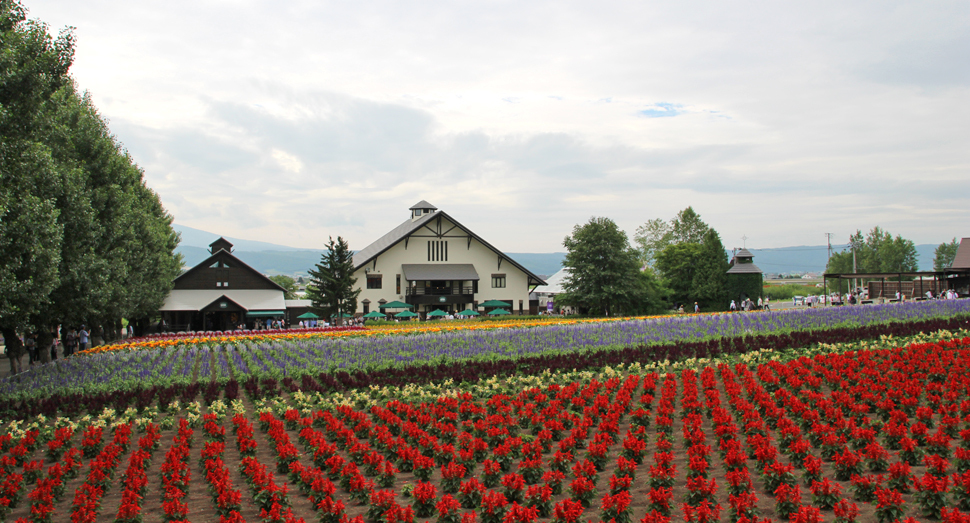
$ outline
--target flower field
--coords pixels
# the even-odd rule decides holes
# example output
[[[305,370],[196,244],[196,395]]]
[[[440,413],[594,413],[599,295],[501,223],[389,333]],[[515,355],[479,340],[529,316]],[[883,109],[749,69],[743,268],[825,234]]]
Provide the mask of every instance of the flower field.
[[[765,350],[713,360],[623,365],[596,370],[486,379],[462,388],[441,384],[400,389],[377,388],[333,394],[282,391],[274,398],[246,388],[233,400],[177,402],[161,410],[103,411],[100,415],[8,423],[0,436],[0,513],[6,521],[292,521],[404,523],[409,521],[451,523],[733,521],[969,521],[970,505],[970,336],[943,332],[906,339],[889,338],[804,349],[788,358]]]
[[[75,415],[78,408],[99,411],[106,405],[123,411],[130,403],[142,408],[155,404],[164,406],[177,397],[187,402],[202,394],[207,403],[221,396],[230,401],[238,396],[240,388],[263,390],[265,395],[275,396],[281,388],[323,392],[376,385],[399,385],[416,381],[473,381],[482,376],[609,365],[633,361],[674,360],[702,354],[739,353],[758,348],[793,348],[821,342],[846,341],[885,333],[904,334],[921,330],[953,329],[968,325],[970,299],[858,307],[835,307],[790,311],[705,315],[547,325],[496,323],[485,329],[422,333],[412,326],[405,336],[361,329],[313,332],[277,333],[257,338],[250,335],[204,339],[176,337],[157,347],[140,346],[119,350],[93,352],[34,369],[0,382],[0,412],[54,416],[59,412]]]

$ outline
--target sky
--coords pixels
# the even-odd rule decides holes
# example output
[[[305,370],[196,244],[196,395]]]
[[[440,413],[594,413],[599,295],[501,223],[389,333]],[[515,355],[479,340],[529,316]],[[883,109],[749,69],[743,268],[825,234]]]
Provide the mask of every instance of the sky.
[[[967,1],[663,2],[538,0],[430,2],[286,0],[22,0],[31,17],[47,22],[52,33],[72,25],[77,41],[72,74],[81,90],[88,91],[120,143],[131,153],[176,223],[222,235],[314,249],[341,235],[358,251],[406,219],[411,205],[425,199],[500,249],[509,252],[557,252],[574,227],[597,215],[611,218],[631,237],[650,218],[670,219],[689,205],[719,232],[725,247],[765,248],[826,243],[844,244],[851,233],[878,226],[918,243],[938,243],[970,234],[970,5]]]

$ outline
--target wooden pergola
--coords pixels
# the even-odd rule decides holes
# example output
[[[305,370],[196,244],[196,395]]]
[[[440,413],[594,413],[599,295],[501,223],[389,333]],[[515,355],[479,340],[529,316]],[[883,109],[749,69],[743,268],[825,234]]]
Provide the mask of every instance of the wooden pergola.
[[[878,280],[882,282],[880,286],[880,296],[869,296],[869,300],[875,297],[885,298],[882,291],[886,288],[886,282],[898,281],[900,290],[904,281],[913,281],[914,297],[918,297],[925,295],[925,290],[948,288],[948,275],[955,275],[954,271],[918,271],[883,273],[823,273],[823,284],[828,294],[828,281],[832,279],[837,280],[837,289],[841,289],[841,280]],[[932,277],[933,285],[927,286],[923,284],[927,277]]]

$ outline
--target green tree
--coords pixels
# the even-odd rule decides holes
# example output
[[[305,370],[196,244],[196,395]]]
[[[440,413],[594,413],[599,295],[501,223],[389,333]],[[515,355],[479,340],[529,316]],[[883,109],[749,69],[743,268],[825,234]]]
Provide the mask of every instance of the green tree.
[[[948,243],[945,242],[940,244],[935,250],[934,255],[934,271],[941,271],[948,267],[954,262],[959,245],[955,237]]]
[[[709,228],[703,235],[701,254],[699,259],[692,286],[693,297],[704,310],[724,310],[728,305],[729,298],[727,288],[727,272],[730,266],[727,255],[718,233],[714,230]]]
[[[284,288],[285,293],[284,298],[289,300],[296,299],[296,282],[293,278],[286,275],[276,275],[270,276],[270,280]]]
[[[26,9],[16,0],[0,0],[0,330],[10,343],[7,353],[13,373],[19,372],[21,352],[16,333],[27,328],[31,317],[48,304],[50,293],[58,284],[59,245],[64,231],[58,222],[59,212],[53,201],[35,193],[35,188],[56,182],[58,172],[47,148],[33,136],[41,109],[67,80],[67,72],[73,60],[73,34],[64,30],[56,41],[50,37],[44,24],[26,19]]]
[[[717,232],[709,228],[701,238],[701,243],[689,242],[676,243],[665,248],[657,258],[656,265],[666,287],[670,289],[670,298],[674,305],[682,304],[689,310],[696,301],[703,311],[724,310],[727,305],[727,271],[729,267],[727,256]]]
[[[913,272],[918,270],[918,255],[913,242],[898,235],[894,237],[888,232],[876,226],[865,236],[859,231],[850,236],[848,247],[840,253],[836,253],[829,259],[826,269],[826,273],[852,273],[852,258],[854,247],[856,262],[856,273],[886,273]]]
[[[580,310],[595,314],[611,315],[634,310],[648,297],[643,293],[650,287],[649,282],[642,282],[636,253],[630,246],[626,235],[610,218],[594,217],[587,224],[574,226],[572,235],[565,238],[563,243],[567,250],[562,266],[570,271],[563,283],[564,292],[557,297],[557,302],[575,306]]]
[[[704,249],[700,243],[678,243],[667,247],[656,257],[656,268],[659,272],[665,285],[670,291],[670,298],[674,307],[681,303],[686,307],[696,301],[693,289],[695,278]]]
[[[669,246],[678,243],[702,243],[705,234],[710,228],[691,207],[687,207],[668,222],[658,218],[650,220],[638,228],[634,236],[634,242],[637,246],[641,260],[644,265],[652,266],[661,252]]]
[[[914,243],[898,235],[894,237],[888,232],[877,226],[864,236],[860,229],[850,236],[847,248],[841,252],[833,254],[828,260],[825,272],[831,274],[914,272],[918,270],[918,256]],[[848,290],[848,281],[843,280],[843,288],[839,291],[844,292]],[[853,270],[853,250],[855,257],[855,270]],[[859,280],[861,286],[865,281]]]
[[[343,238],[338,236],[336,243],[331,237],[327,246],[327,250],[322,256],[321,262],[308,272],[312,280],[307,287],[307,297],[313,302],[309,310],[324,318],[336,317],[339,323],[343,324],[342,314],[353,314],[357,308],[357,299],[362,289],[355,289],[357,278],[353,277],[354,269],[352,254],[347,243]]]
[[[142,172],[112,135],[88,96],[80,96],[67,73],[73,58],[73,35],[67,29],[55,40],[48,35],[45,24],[27,20],[24,8],[14,0],[0,0],[0,177],[0,267],[3,273],[0,291],[0,329],[31,329],[38,333],[38,346],[49,347],[53,326],[86,323],[109,338],[116,336],[123,317],[135,319],[154,314],[165,298],[183,262],[174,252],[179,240],[157,195],[146,186]],[[47,361],[50,353],[40,350],[42,361]]]

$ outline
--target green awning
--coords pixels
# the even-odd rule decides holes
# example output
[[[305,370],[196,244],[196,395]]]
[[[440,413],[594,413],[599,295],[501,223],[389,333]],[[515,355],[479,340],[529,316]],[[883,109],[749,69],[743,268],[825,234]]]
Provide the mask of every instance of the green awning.
[[[496,309],[491,311],[487,314],[492,315],[508,315],[511,313],[510,312],[504,309]]]
[[[410,309],[414,307],[409,304],[403,302],[397,301],[393,301],[380,306],[380,308],[401,308]]]
[[[442,310],[438,309],[427,314],[428,317],[437,317],[446,316],[449,314],[448,313]]]
[[[318,316],[311,312],[307,312],[297,317],[299,319],[319,319],[319,316]]]
[[[478,316],[481,314],[480,313],[474,310],[470,309],[465,309],[458,313],[459,316]]]
[[[509,303],[497,300],[490,300],[483,303],[479,304],[479,307],[511,307],[511,304]]]
[[[247,311],[246,316],[251,318],[256,317],[269,317],[284,316],[284,311]]]
[[[420,316],[418,314],[408,310],[406,310],[401,312],[394,315],[394,317],[399,318],[408,318]]]
[[[384,318],[386,314],[383,314],[378,311],[372,311],[362,316],[365,318]]]

